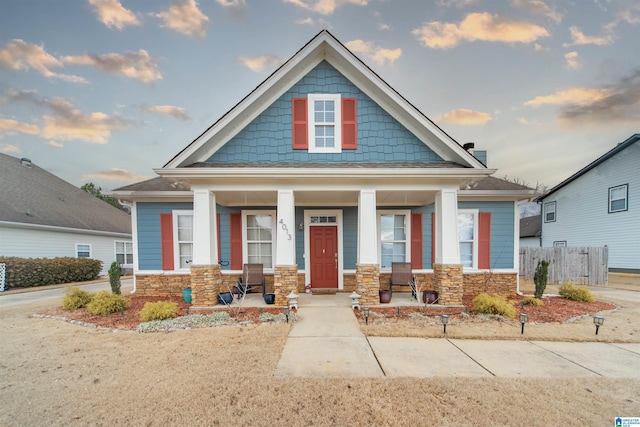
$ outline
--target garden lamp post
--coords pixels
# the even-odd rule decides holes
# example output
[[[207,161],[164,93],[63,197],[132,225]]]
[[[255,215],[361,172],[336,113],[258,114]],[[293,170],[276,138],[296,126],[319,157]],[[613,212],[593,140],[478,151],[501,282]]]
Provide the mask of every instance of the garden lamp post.
[[[289,318],[290,308],[289,306],[285,306],[284,308],[283,306],[283,311],[286,318],[287,323],[289,322]]]
[[[599,327],[603,325],[605,318],[601,316],[594,316],[593,319],[594,319],[594,323],[596,327],[596,331],[595,334],[598,335]]]
[[[349,295],[349,299],[350,297],[352,301],[351,306],[352,309],[360,308],[359,299],[362,297],[354,291]]]
[[[363,309],[363,313],[365,320],[366,325],[368,325],[368,320],[370,312],[370,308],[368,307],[364,307]]]
[[[442,324],[443,324],[443,331],[445,335],[446,333],[446,328],[449,321],[449,315],[444,314],[440,316]]]
[[[286,297],[289,301],[289,305],[290,309],[298,309],[298,300],[297,302],[298,295],[291,291]]]
[[[525,323],[527,322],[528,318],[528,314],[524,313],[520,313],[519,318],[520,318],[521,326],[521,334],[525,333],[524,332]]]

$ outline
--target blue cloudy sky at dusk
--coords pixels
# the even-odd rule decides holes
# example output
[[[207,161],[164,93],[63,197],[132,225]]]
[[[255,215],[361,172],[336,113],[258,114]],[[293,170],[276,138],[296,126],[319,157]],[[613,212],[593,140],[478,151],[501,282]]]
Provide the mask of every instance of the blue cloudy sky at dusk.
[[[28,159],[77,186],[90,181],[109,189],[156,176],[151,169],[160,167],[239,101],[325,27],[396,90],[461,144],[470,141],[489,152],[489,167],[498,169],[496,176],[518,178],[532,184],[554,185],[640,130],[640,0],[199,0],[156,1],[112,0],[3,0],[0,5],[0,152]]]

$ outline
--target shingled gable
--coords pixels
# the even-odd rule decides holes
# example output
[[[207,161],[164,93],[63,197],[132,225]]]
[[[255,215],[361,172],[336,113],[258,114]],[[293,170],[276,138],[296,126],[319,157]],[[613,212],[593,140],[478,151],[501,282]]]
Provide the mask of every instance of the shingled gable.
[[[196,169],[204,169],[206,160],[215,153],[257,117],[277,99],[324,60],[334,68],[446,162],[453,166],[463,175],[487,176],[494,172],[483,165],[447,134],[404,98],[354,55],[327,30],[323,30],[241,101],[160,169],[154,171],[160,175],[178,175],[185,173],[189,176],[194,176],[199,173]],[[434,164],[422,164],[418,166],[425,169],[433,168]],[[247,172],[247,165],[240,165],[237,170]],[[204,173],[209,176],[213,173],[210,166]],[[234,173],[233,168],[226,167],[225,173]],[[321,165],[318,170],[329,165]]]

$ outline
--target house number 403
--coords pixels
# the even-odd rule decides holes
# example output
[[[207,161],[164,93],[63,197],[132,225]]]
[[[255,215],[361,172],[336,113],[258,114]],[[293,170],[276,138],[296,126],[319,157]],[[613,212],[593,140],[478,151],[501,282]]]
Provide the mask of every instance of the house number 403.
[[[292,238],[291,234],[289,233],[288,226],[284,223],[283,219],[280,219],[279,223],[281,224],[281,227],[283,231],[287,234],[288,240],[291,240]]]

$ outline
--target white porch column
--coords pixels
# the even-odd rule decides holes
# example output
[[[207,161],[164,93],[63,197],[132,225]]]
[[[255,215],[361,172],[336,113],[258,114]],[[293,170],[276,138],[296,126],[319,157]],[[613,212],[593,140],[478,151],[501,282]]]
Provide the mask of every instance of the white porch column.
[[[293,190],[287,189],[278,190],[277,209],[276,240],[276,265],[285,266],[289,266],[296,265],[296,255],[295,232],[296,228],[295,219],[295,204]]]
[[[193,200],[193,265],[204,265],[209,266],[218,264],[217,229],[216,201],[215,194],[208,189],[194,189]]]
[[[376,191],[370,189],[360,190],[358,206],[358,229],[357,264],[369,265],[378,264],[378,258],[377,254],[378,250],[376,203]]]
[[[458,227],[457,188],[445,188],[436,194],[435,203],[436,232],[435,249],[435,264],[460,264],[458,232]]]

